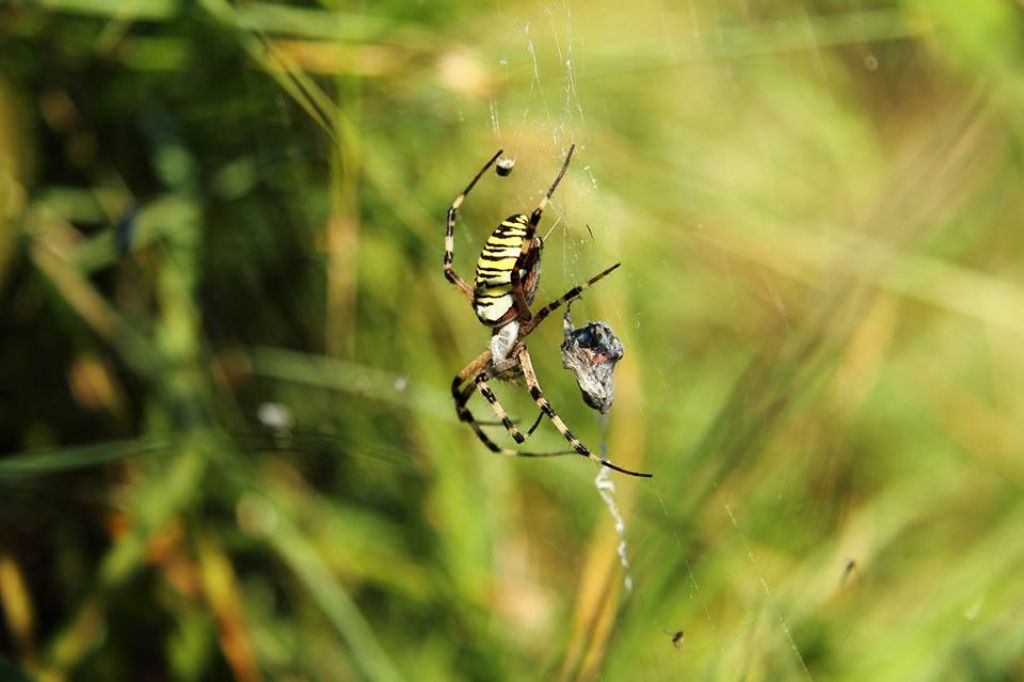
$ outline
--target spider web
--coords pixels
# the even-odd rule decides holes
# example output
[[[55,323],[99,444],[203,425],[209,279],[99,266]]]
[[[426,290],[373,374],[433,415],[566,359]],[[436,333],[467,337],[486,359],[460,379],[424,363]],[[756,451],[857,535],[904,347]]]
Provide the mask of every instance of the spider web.
[[[522,24],[521,35],[529,58],[530,76],[529,98],[518,114],[514,110],[509,118],[519,118],[522,122],[513,135],[513,150],[521,140],[523,127],[539,125],[550,136],[551,146],[564,155],[570,144],[577,144],[581,153],[590,154],[587,120],[577,81],[572,5],[564,1],[561,5],[547,4],[542,6],[543,19],[539,23],[539,30],[527,19]],[[591,165],[586,161],[577,171],[585,176],[590,185],[575,185],[570,202],[555,200],[547,218],[554,227],[541,227],[547,238],[556,232],[562,272],[571,274],[578,281],[587,278],[582,266],[587,245],[578,230],[573,234],[566,204],[586,204],[591,195],[598,191],[598,182]],[[615,484],[609,469],[600,469],[594,481],[595,489],[611,515],[618,540],[616,551],[623,573],[623,586],[626,592],[632,592],[633,581],[629,571],[629,552],[625,519],[617,503]],[[550,62],[558,69],[556,78],[561,84],[557,107],[549,104],[537,49],[538,42],[554,51],[555,59]],[[490,104],[492,130],[499,144],[503,144],[500,122],[501,105],[497,99],[491,99]],[[600,417],[601,435],[599,450],[603,457],[608,458],[607,419]],[[537,101],[544,116],[531,115],[532,101]],[[586,223],[587,233],[595,240],[593,228]],[[511,58],[502,58],[501,65],[507,67]],[[552,249],[548,241],[547,252],[549,260]],[[576,302],[579,309],[584,307],[583,302]]]
[[[605,149],[596,143],[591,119],[607,120],[616,107],[628,108],[634,103],[610,99],[598,80],[606,78],[646,77],[663,93],[695,81],[693,70],[712,70],[725,84],[719,96],[727,106],[744,107],[752,74],[765,67],[749,57],[763,55],[794,63],[779,70],[797,86],[809,79],[829,99],[833,87],[821,46],[849,43],[860,53],[866,70],[879,65],[872,46],[891,18],[859,7],[829,23],[802,11],[784,21],[785,34],[798,36],[790,42],[773,40],[772,27],[759,32],[758,20],[744,1],[730,6],[688,0],[681,8],[658,2],[648,9],[660,18],[660,33],[622,30],[610,45],[607,32],[589,33],[607,7],[564,0],[527,8],[503,1],[498,12],[507,27],[508,43],[497,65],[512,85],[488,101],[488,119],[495,142],[515,154],[538,129],[546,139],[541,159],[535,154],[516,171],[534,177],[533,194],[516,196],[520,205],[531,206],[545,183],[535,169],[538,159],[551,166],[574,141],[578,146],[574,166],[544,220],[552,236],[546,243],[545,276],[551,281],[553,255],[561,259],[555,281],[581,281],[590,275],[594,263],[608,260],[636,221],[659,222],[665,230],[687,230],[634,204],[625,210],[630,193],[619,184],[642,183],[651,177],[651,159],[636,158],[636,176],[606,181]],[[594,483],[613,523],[596,525],[595,533],[617,533],[617,542],[600,544],[615,551],[621,569],[607,575],[605,591],[619,596],[617,641],[639,642],[641,674],[646,678],[673,678],[670,671],[680,669],[714,678],[749,674],[765,661],[764,649],[779,649],[771,658],[800,678],[814,679],[785,606],[793,599],[777,596],[778,573],[767,571],[761,547],[751,542],[739,492],[721,490],[717,476],[711,478],[707,504],[727,523],[719,529],[711,555],[740,560],[729,569],[742,575],[732,581],[748,590],[748,603],[740,610],[715,610],[694,567],[696,548],[686,530],[697,510],[682,500],[667,501],[686,476],[686,456],[666,457],[654,480],[632,483],[624,505],[615,496],[614,482],[623,480],[602,471]],[[587,294],[577,313],[581,322],[605,316],[619,334],[627,331],[626,364],[634,347],[653,346],[668,332],[614,291],[616,286],[645,291],[628,261],[615,277]],[[723,265],[730,290],[753,285],[783,335],[795,335],[783,282],[765,270],[752,283],[736,283],[728,261]],[[646,413],[656,403],[672,403],[681,387],[677,368],[657,368],[658,381],[645,386],[636,409]],[[764,169],[778,165],[770,127],[754,121],[748,153],[758,156]],[[711,191],[721,197],[745,192],[742,179],[723,176]],[[699,165],[682,159],[673,168],[685,185],[697,181]],[[628,453],[609,451],[610,432],[600,423],[600,451],[614,461]],[[771,210],[765,228],[768,234],[784,226]],[[665,609],[657,605],[673,592],[688,595]],[[651,568],[661,560],[679,566],[672,575]],[[682,669],[672,643],[691,650]],[[678,216],[698,212],[691,201],[676,208]],[[603,213],[611,195],[621,202],[614,214]],[[542,280],[542,299],[560,293]],[[607,54],[616,54],[625,62],[619,67],[611,64]],[[569,381],[568,377],[550,375],[548,383]],[[759,400],[757,394],[743,394],[740,399]],[[615,646],[610,640],[592,646]],[[610,585],[621,580],[622,592]]]
[[[489,102],[491,130],[498,144],[518,148],[525,127],[540,127],[550,139],[551,156],[563,155],[571,142],[578,145],[577,165],[572,175],[584,177],[586,182],[564,183],[545,219],[555,225],[542,230],[555,232],[553,240],[546,240],[546,263],[550,263],[555,248],[561,258],[560,268],[571,280],[580,281],[589,276],[585,264],[593,253],[607,254],[602,238],[620,225],[601,223],[598,217],[584,216],[592,199],[600,192],[600,149],[592,148],[586,111],[586,69],[580,77],[579,42],[574,34],[574,4],[567,2],[542,4],[540,19],[534,13],[530,18],[518,17],[506,7],[504,13],[512,26],[520,26],[518,45],[513,44],[499,62],[507,75],[511,64],[518,63],[530,73],[527,104],[507,103],[496,97]],[[628,519],[637,508],[621,509],[616,498],[615,478],[608,469],[601,469],[593,484],[612,521],[611,528],[599,523],[599,532],[615,532],[617,540],[614,546],[621,569],[618,577],[609,574],[608,581],[622,580],[621,600],[646,601],[646,586],[642,578],[636,583],[631,573]],[[655,480],[649,485],[679,552],[684,555],[685,579],[692,596],[700,588],[672,519]],[[616,328],[631,327],[629,335],[640,338],[646,333],[640,318],[621,303],[615,303],[610,311]],[[662,645],[674,622],[659,623],[647,623],[645,635],[655,647]],[[675,39],[666,23],[662,44],[673,70],[679,75]],[[617,453],[609,453],[608,419],[601,417],[599,450],[603,457],[615,459]],[[807,672],[782,613],[775,609],[780,625],[802,667]],[[771,601],[771,588],[753,564],[753,556],[748,549],[752,570]],[[634,532],[643,536],[658,532],[653,524],[641,522]],[[716,632],[715,618],[706,606],[703,611],[708,631]],[[603,288],[616,285],[611,282],[598,287],[584,298],[603,298]],[[554,54],[542,66],[538,46]],[[508,124],[503,134],[502,121],[519,121],[509,136]],[[693,38],[699,47],[700,27],[693,24]],[[586,221],[586,233],[578,230],[580,220]],[[628,262],[623,270],[623,277],[630,277]],[[584,301],[576,315],[588,309]],[[577,326],[592,319],[580,317]],[[735,530],[740,529],[730,511]],[[728,644],[716,644],[721,650]],[[578,11],[589,11],[584,5]]]
[[[576,324],[604,318],[626,342],[620,391],[609,422],[580,409],[572,378],[557,368],[558,324],[550,323],[529,341],[545,392],[583,441],[613,461],[647,470],[635,457],[646,454],[656,465],[653,481],[632,481],[600,469],[594,484],[588,557],[576,559],[539,523],[528,526],[535,542],[581,573],[579,592],[564,607],[576,610],[561,668],[564,674],[635,676],[635,665],[647,679],[757,677],[769,669],[812,680],[815,675],[799,628],[806,610],[749,501],[757,487],[730,482],[731,467],[763,447],[754,426],[770,431],[776,423],[770,410],[759,410],[767,395],[800,389],[799,380],[757,369],[813,342],[793,311],[798,266],[787,262],[794,251],[778,244],[796,210],[786,197],[762,196],[749,177],[731,171],[752,162],[762,174],[790,172],[804,191],[831,168],[813,152],[796,155],[796,169],[775,140],[784,108],[762,85],[796,91],[809,115],[838,107],[832,50],[846,45],[869,73],[880,66],[875,45],[915,34],[891,12],[856,7],[832,18],[801,9],[775,19],[758,15],[744,2],[651,3],[637,22],[603,4],[559,1],[530,5],[501,0],[485,20],[500,19],[500,37],[468,42],[490,61],[491,93],[461,113],[465,139],[489,139],[518,162],[511,178],[495,183],[501,205],[528,212],[545,190],[571,144],[578,146],[573,163],[544,217],[545,259],[538,302],[552,299],[628,252],[635,230],[666,235],[647,244],[653,248],[586,293],[573,310]],[[755,351],[723,372],[736,380],[714,392],[689,382],[700,373],[681,351],[653,357],[667,348],[665,338],[689,330],[669,329],[648,298],[698,295],[678,282],[711,284],[711,298],[724,307],[748,296],[761,300],[761,318],[746,328],[730,317],[728,334],[749,339],[767,331],[777,337],[749,342]],[[715,276],[651,280],[641,268],[674,240],[684,241],[701,255],[686,262],[716,270]],[[665,123],[699,130],[691,134],[665,129],[651,112],[636,113],[655,129],[637,131],[619,119],[649,102],[617,97],[610,83],[653,100]],[[843,540],[817,553],[816,562],[836,564],[834,585],[818,589],[819,600],[843,587],[838,577],[856,542]],[[679,134],[694,156],[659,154],[648,145],[634,157],[628,142],[646,135],[668,139]],[[457,250],[463,255],[479,249],[480,226],[456,231]],[[780,514],[806,513],[807,499],[780,494],[772,509]],[[529,410],[521,395],[506,390],[500,399],[516,417]],[[737,141],[723,132],[731,123],[739,127],[741,148],[722,152],[711,139]],[[617,435],[632,428],[644,431],[644,446]],[[751,98],[765,106],[764,115],[743,116]],[[738,238],[731,222],[758,230],[751,239]],[[676,419],[691,432],[662,438]],[[696,304],[696,319],[720,320]],[[819,328],[843,327],[825,316]],[[673,442],[673,451],[657,452],[657,444]],[[629,83],[634,79],[648,83],[642,92]],[[673,110],[660,99],[671,99],[684,108]],[[609,135],[615,125],[629,132]]]
[[[503,12],[516,37],[499,62],[507,75],[512,64],[529,73],[529,89],[525,103],[511,103],[495,97],[489,101],[491,128],[497,143],[511,148],[513,157],[522,143],[525,128],[538,128],[546,134],[551,158],[563,156],[572,142],[578,145],[576,165],[570,176],[586,176],[588,184],[564,182],[546,214],[547,226],[541,225],[546,236],[545,263],[550,273],[552,255],[560,256],[560,271],[578,282],[589,276],[584,269],[584,252],[600,249],[600,239],[608,227],[595,220],[585,225],[593,241],[587,243],[573,222],[577,221],[592,197],[601,188],[590,161],[600,154],[591,148],[585,108],[578,76],[577,43],[574,35],[573,6],[570,2],[541,4],[539,13],[526,17],[519,15],[509,6],[503,6]],[[630,570],[626,515],[618,505],[614,480],[608,469],[601,469],[594,481],[595,490],[607,509],[617,538],[616,551],[621,570],[619,579],[627,599],[635,586]],[[608,450],[608,419],[601,417],[599,451],[603,457],[615,457]],[[577,326],[591,320],[579,317],[587,308],[586,299],[601,296],[602,285],[577,304]],[[545,298],[556,296],[541,280]],[[539,49],[551,54],[542,67]],[[502,120],[517,123],[510,132],[508,123],[503,136]],[[621,308],[613,312],[618,319],[629,313]],[[639,332],[640,318],[634,321]]]

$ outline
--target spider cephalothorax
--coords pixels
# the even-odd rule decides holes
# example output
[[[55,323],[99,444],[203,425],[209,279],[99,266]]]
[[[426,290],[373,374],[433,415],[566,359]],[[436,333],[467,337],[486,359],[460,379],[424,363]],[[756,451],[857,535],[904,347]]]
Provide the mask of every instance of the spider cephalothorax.
[[[444,276],[470,300],[479,320],[492,329],[490,347],[463,369],[453,380],[452,391],[459,419],[467,422],[481,441],[493,452],[506,455],[539,457],[576,453],[615,470],[637,476],[650,477],[650,475],[626,470],[594,454],[574,436],[544,396],[537,379],[524,339],[552,312],[562,305],[579,297],[583,291],[616,269],[619,264],[611,266],[535,312],[531,308],[539,281],[543,241],[536,231],[544,210],[567,169],[574,150],[572,146],[559,173],[532,214],[514,214],[501,223],[490,235],[479,257],[472,288],[453,269],[453,233],[458,210],[473,187],[502,154],[500,150],[483,166],[449,208],[445,241]],[[570,451],[543,453],[522,452],[498,447],[483,430],[482,424],[475,419],[466,404],[477,389],[483,395],[510,435],[519,444],[533,433],[543,416],[547,416],[572,447]],[[509,380],[522,379],[542,413],[525,435],[511,421],[486,382],[495,378]]]

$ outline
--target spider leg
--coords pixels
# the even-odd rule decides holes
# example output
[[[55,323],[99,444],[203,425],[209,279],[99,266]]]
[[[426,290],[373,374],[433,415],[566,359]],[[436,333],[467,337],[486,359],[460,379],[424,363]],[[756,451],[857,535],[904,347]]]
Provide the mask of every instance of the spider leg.
[[[499,420],[477,420],[477,423],[482,426],[501,426],[502,422]],[[520,420],[516,419],[511,419],[513,424],[518,424]]]
[[[527,432],[527,436],[531,435],[536,429],[539,425],[544,415],[545,414],[541,411],[538,415],[534,423]]]
[[[482,370],[491,364],[491,353],[488,349],[457,374],[452,384],[452,394],[455,401],[456,411],[460,420],[467,423],[482,443],[493,453],[508,456],[537,457],[551,457],[571,454],[575,454],[575,450],[560,451],[543,453],[523,452],[501,447],[494,442],[483,430],[482,423],[476,420],[467,406],[468,401],[477,388],[477,381],[469,381],[471,377],[479,376]],[[532,433],[540,421],[540,417],[528,432]],[[463,389],[463,383],[468,385]]]
[[[526,300],[520,275],[528,256],[534,247],[534,236],[542,216],[543,211],[566,172],[574,152],[575,144],[571,145],[561,169],[537,207],[532,213],[523,240],[520,253],[512,270],[511,275],[512,294],[515,298],[518,308],[521,312],[521,319],[529,320],[531,316]]]
[[[474,380],[477,389],[486,400],[509,434],[517,443],[521,444],[525,442],[526,438],[513,423],[500,403],[495,395],[486,382],[487,377],[487,373],[480,373]]]
[[[579,297],[582,292],[609,274],[619,267],[622,263],[617,263],[592,277],[585,282],[575,287],[567,292],[561,297],[539,309],[527,323],[522,327],[519,338],[522,339],[530,333],[547,317],[561,306]]]
[[[452,264],[453,260],[453,233],[458,210],[472,189],[482,176],[494,163],[503,151],[499,150],[475,175],[462,193],[456,197],[448,210],[445,239],[444,272],[446,279],[455,286],[469,299],[473,301],[473,289],[455,272]]]
[[[477,424],[484,426],[503,425],[516,443],[523,443],[532,435],[541,422],[544,416],[544,412],[539,412],[531,427],[524,434],[516,426],[516,420],[510,419],[500,402],[487,384],[487,380],[492,377],[490,373],[482,372],[474,380],[475,387],[488,402],[499,421],[486,421],[476,420]],[[576,451],[562,451],[562,454],[571,454]]]
[[[575,144],[571,145],[561,169],[536,209],[532,213],[529,224],[527,228],[527,240],[532,240],[533,234],[540,221],[543,211],[546,207],[556,189],[566,172],[574,152]],[[527,246],[528,241],[524,241],[524,253],[529,250]]]
[[[530,437],[539,425],[545,413],[540,412],[533,424],[524,435],[515,425],[514,420],[510,419],[495,395],[486,382],[490,375],[486,372],[481,372],[474,380],[477,389],[488,402],[494,412],[511,437],[518,443],[523,443]],[[563,451],[562,454],[571,454],[576,451]],[[483,422],[476,422],[482,425]]]
[[[573,447],[575,452],[604,466],[628,475],[651,478],[653,474],[635,472],[621,467],[589,451],[571,432],[544,396],[539,384],[526,345],[519,345],[518,355],[524,376],[531,395],[543,413],[547,415],[558,430]]]

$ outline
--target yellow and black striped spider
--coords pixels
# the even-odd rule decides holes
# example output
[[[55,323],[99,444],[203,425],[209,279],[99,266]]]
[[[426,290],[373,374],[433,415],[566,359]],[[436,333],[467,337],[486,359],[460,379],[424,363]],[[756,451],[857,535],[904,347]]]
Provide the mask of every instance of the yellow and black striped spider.
[[[542,457],[577,453],[611,469],[634,476],[647,477],[652,475],[627,470],[594,454],[574,436],[544,396],[539,384],[524,340],[552,312],[564,304],[579,297],[583,291],[619,267],[617,263],[570,290],[563,296],[534,312],[530,309],[539,281],[543,240],[536,232],[544,210],[567,169],[574,151],[574,145],[570,148],[561,170],[532,214],[515,214],[503,221],[490,235],[478,259],[472,288],[453,269],[453,234],[457,213],[470,191],[501,154],[501,149],[477,172],[463,192],[455,198],[448,211],[445,241],[444,276],[469,299],[481,323],[492,328],[490,347],[457,374],[451,386],[459,419],[468,423],[479,439],[494,453],[513,456]],[[521,444],[531,435],[545,414],[572,446],[572,450],[544,453],[523,452],[502,448],[492,441],[467,407],[468,401],[477,389],[482,394],[512,438]],[[541,413],[525,435],[511,421],[486,382],[495,378],[508,381],[524,380]]]

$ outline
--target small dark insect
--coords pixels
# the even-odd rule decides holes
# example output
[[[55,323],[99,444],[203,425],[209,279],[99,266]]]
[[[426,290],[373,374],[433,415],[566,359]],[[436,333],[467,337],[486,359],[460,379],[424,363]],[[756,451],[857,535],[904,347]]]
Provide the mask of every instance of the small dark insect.
[[[496,163],[496,174],[502,177],[506,177],[510,175],[516,164],[516,159],[512,157],[507,157],[501,156]]]
[[[854,576],[857,569],[857,562],[853,559],[849,559],[846,563],[844,567],[840,582],[841,586],[846,586]]]
[[[678,630],[673,632],[664,631],[666,635],[670,635],[673,646],[677,649],[680,648],[684,638],[684,630]]]
[[[616,363],[624,356],[624,346],[606,322],[591,322],[578,329],[574,328],[570,315],[571,302],[567,307],[563,320],[564,340],[561,346],[563,366],[574,373],[584,401],[590,407],[605,415],[610,409],[614,399],[614,382],[613,374]]]

